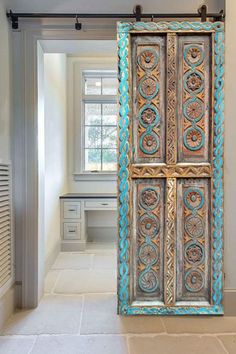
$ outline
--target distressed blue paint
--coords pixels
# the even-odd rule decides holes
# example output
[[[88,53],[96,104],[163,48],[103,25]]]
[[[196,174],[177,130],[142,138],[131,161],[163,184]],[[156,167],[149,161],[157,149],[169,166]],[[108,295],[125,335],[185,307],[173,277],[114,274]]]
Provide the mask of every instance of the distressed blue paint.
[[[119,183],[119,264],[118,309],[119,313],[129,315],[223,315],[222,301],[223,281],[222,261],[223,255],[223,158],[224,104],[224,95],[223,91],[224,83],[224,24],[220,22],[174,22],[157,22],[145,23],[141,22],[133,23],[118,23],[118,30],[119,82],[120,101],[119,138],[120,142],[119,153],[119,169],[118,173]],[[128,35],[131,30],[142,31],[182,30],[201,31],[214,31],[215,43],[214,94],[214,129],[213,170],[213,239],[213,296],[212,294],[213,305],[200,307],[186,307],[180,306],[166,307],[162,306],[152,307],[142,307],[132,306],[129,301],[129,256],[128,229],[129,223],[128,214],[129,192],[129,176],[128,172],[129,158],[129,146],[128,142],[129,132],[129,120],[128,115],[129,111],[128,74]]]
[[[199,150],[204,146],[205,140],[205,135],[203,131],[203,130],[193,124],[195,123],[193,121],[192,127],[188,128],[185,132],[183,138],[183,140],[185,147],[191,151],[195,151]],[[192,132],[193,132],[196,131],[201,135],[201,141],[195,146],[190,146],[187,140],[187,136]]]

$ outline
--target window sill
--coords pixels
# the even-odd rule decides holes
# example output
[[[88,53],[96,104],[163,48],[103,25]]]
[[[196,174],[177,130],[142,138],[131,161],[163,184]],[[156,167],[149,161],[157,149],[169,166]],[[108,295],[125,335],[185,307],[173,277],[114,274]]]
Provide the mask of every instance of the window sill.
[[[116,172],[112,173],[114,172],[110,173],[73,173],[74,182],[75,181],[117,181],[117,174]]]

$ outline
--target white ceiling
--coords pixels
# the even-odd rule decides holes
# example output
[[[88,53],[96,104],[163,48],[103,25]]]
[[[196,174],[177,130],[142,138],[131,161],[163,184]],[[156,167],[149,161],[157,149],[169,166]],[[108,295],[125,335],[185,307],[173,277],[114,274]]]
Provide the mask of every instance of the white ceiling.
[[[77,55],[81,57],[112,57],[116,56],[116,40],[41,40],[40,42],[42,46],[45,53],[61,53],[72,54]]]
[[[16,12],[68,12],[99,13],[105,12],[106,13],[131,13],[135,5],[139,4],[143,6],[143,12],[149,13],[156,12],[195,12],[197,8],[204,3],[208,6],[208,10],[212,12],[214,11],[218,11],[224,7],[224,0],[163,0],[92,0],[8,0],[7,3],[9,8]]]

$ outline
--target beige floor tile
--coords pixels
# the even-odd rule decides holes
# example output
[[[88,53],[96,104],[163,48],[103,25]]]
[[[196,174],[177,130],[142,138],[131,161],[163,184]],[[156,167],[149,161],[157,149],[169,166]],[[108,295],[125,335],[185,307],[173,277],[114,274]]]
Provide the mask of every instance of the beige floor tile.
[[[226,353],[216,338],[207,336],[202,337],[198,336],[177,336],[159,335],[161,336],[149,337],[130,337],[129,342],[130,354],[190,354],[226,354]]]
[[[16,334],[20,335],[29,334],[70,334],[78,333],[81,319],[82,301],[82,296],[61,296],[45,295],[37,308],[33,310],[21,311],[16,312],[8,321],[2,333],[12,335]]]
[[[92,258],[93,258],[92,254],[75,253],[63,252],[58,255],[58,256],[52,268],[53,269],[90,269],[92,265]]]
[[[63,336],[39,336],[31,353],[32,354],[128,354],[127,343],[125,338],[121,336]]]
[[[225,333],[229,333],[236,332],[236,317],[227,317],[221,316],[223,317],[197,317],[199,318],[187,317],[180,318],[178,317],[174,318],[172,317],[163,319],[166,329],[168,333]]]
[[[227,335],[223,336],[218,336],[218,337],[223,344],[223,345],[226,349],[229,354],[235,354],[236,352],[236,335]]]
[[[95,254],[93,258],[93,269],[113,269],[115,270],[117,266],[117,258],[115,254]]]
[[[127,317],[121,316],[116,315],[116,295],[106,295],[94,294],[92,295],[86,295],[85,298],[81,327],[81,334],[105,334],[134,333],[155,333],[164,332],[161,320],[159,317],[131,316]]]
[[[4,337],[0,337],[0,353],[5,354],[29,354],[31,349],[33,346],[35,342],[36,337],[32,336],[28,337],[11,337],[6,336]]]
[[[65,270],[61,271],[57,281],[56,286],[54,290],[55,293],[74,294],[79,293],[95,293],[116,292],[116,272],[113,270],[98,270],[92,269],[94,270]]]
[[[56,280],[59,274],[59,270],[50,270],[45,278],[44,288],[44,292],[47,293],[51,293],[55,285],[56,281]]]
[[[112,243],[106,242],[102,243],[88,242],[86,246],[85,254],[86,253],[116,253],[117,251],[117,245],[116,243]]]

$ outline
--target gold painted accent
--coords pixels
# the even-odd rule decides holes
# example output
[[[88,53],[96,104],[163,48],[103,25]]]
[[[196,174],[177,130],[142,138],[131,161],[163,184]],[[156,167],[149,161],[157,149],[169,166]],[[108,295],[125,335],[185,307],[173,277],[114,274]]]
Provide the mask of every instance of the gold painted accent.
[[[176,90],[177,79],[176,60],[177,42],[175,33],[168,33],[167,36],[167,118],[167,127],[166,150],[166,162],[169,164],[175,164],[177,160],[177,140],[176,107],[176,99],[177,95]]]
[[[176,252],[175,254],[176,232],[176,223],[175,225],[176,217],[176,178],[167,178],[166,183],[166,235],[165,242],[164,279],[164,297],[165,305],[173,305],[175,302],[175,260]]]
[[[207,164],[201,165],[203,164],[186,165],[180,164],[174,165],[159,165],[155,166],[150,164],[146,165],[131,165],[131,178],[161,178],[165,177],[174,178],[193,178],[212,177],[212,172],[211,165]]]

